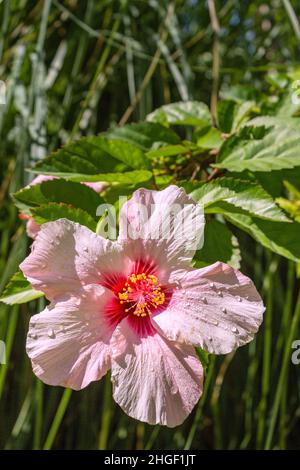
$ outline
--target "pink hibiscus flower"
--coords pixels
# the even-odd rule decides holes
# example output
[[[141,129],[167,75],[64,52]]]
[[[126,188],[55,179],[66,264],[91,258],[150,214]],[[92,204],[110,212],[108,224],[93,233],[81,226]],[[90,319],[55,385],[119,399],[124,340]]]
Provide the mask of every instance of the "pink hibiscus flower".
[[[261,322],[264,309],[262,301],[251,280],[228,265],[218,262],[202,269],[192,269],[191,263],[196,247],[195,241],[204,227],[196,223],[202,217],[200,207],[180,188],[172,186],[162,191],[137,190],[121,210],[119,239],[114,242],[104,239],[82,226],[63,219],[43,225],[33,245],[31,253],[21,265],[21,269],[34,288],[43,291],[51,303],[44,311],[31,317],[27,343],[27,353],[31,359],[34,373],[47,384],[68,387],[78,390],[103,377],[110,368],[114,399],[128,415],[151,424],[160,424],[173,427],[182,423],[192,410],[202,394],[203,369],[195,351],[194,345],[214,354],[226,354],[251,341]],[[178,227],[173,218],[167,232],[166,222],[174,205],[182,208],[178,215],[183,215],[187,230],[178,237]],[[140,204],[146,207],[150,219],[141,221]],[[153,226],[160,237],[153,239]],[[129,238],[128,231],[136,234]]]
[[[22,220],[26,220],[26,230],[27,234],[30,238],[35,239],[39,231],[41,226],[35,220],[32,215],[27,215],[21,212],[18,217]],[[53,180],[58,178],[48,175],[39,175],[33,179],[29,186],[32,186],[43,183],[43,182]],[[101,182],[85,182],[81,184],[85,184],[95,191],[99,193],[105,189],[107,183]]]

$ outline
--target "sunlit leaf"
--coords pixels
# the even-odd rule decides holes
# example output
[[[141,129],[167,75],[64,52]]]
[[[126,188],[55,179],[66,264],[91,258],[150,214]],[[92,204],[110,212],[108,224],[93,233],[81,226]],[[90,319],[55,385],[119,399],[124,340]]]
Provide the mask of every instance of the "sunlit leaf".
[[[182,125],[201,126],[211,124],[211,117],[210,112],[206,104],[201,102],[191,101],[186,101],[184,102],[178,102],[162,106],[151,113],[147,117],[147,121],[160,123],[165,126],[174,125]]]
[[[12,277],[5,288],[0,298],[0,301],[10,305],[16,304],[20,304],[25,303],[43,296],[43,292],[33,289],[31,285],[19,270]]]

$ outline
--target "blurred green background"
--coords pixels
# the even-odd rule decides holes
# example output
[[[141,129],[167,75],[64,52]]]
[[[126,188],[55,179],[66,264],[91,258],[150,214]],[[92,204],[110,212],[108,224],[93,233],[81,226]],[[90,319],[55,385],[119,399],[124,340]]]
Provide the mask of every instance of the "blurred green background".
[[[206,1],[193,0],[162,1],[152,0],[39,0],[0,0],[0,78],[6,86],[6,105],[0,105],[0,171],[1,175],[0,198],[0,291],[15,271],[28,250],[28,240],[9,195],[31,181],[32,176],[25,169],[70,139],[101,132],[113,124],[140,120],[157,107],[174,101],[192,99],[209,103],[213,87],[218,87],[222,96],[242,85],[249,84],[259,92],[270,85],[270,74],[276,72],[278,77],[298,65],[300,49],[300,2],[287,0],[255,1],[215,1],[220,27],[219,43],[220,75],[216,78],[213,65],[214,36]],[[205,392],[198,406],[184,424],[174,429],[155,427],[136,422],[125,415],[112,400],[109,377],[79,392],[64,391],[59,388],[45,386],[34,377],[25,350],[25,341],[29,316],[43,309],[43,299],[27,305],[10,307],[0,303],[0,338],[6,342],[7,365],[0,365],[0,448],[13,449],[221,449],[300,448],[300,367],[290,362],[291,350],[288,341],[293,312],[299,310],[300,302],[296,303],[298,284],[293,263],[268,252],[244,234],[236,230],[243,257],[242,270],[253,278],[267,305],[266,319],[255,341],[230,356],[211,358],[207,371]]]

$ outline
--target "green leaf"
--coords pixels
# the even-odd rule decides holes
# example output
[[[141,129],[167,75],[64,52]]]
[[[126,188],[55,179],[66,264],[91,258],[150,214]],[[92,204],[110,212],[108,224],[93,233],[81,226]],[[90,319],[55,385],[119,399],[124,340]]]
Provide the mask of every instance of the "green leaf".
[[[277,198],[276,200],[280,207],[286,211],[295,221],[300,223],[300,201],[293,201],[283,198]]]
[[[183,145],[173,145],[171,146],[165,146],[158,149],[149,151],[147,154],[148,158],[152,159],[155,158],[170,156],[179,155],[185,154],[191,152],[191,148],[187,146]]]
[[[225,224],[216,220],[212,220],[205,223],[204,244],[201,250],[197,251],[194,259],[196,262],[194,267],[203,267],[218,261],[221,261],[230,265],[235,268],[239,268],[241,257],[237,239],[230,231]]]
[[[230,206],[233,206],[263,219],[270,219],[276,221],[282,221],[289,222],[289,220],[276,204],[272,198],[259,184],[230,177],[223,177],[202,185],[190,194],[193,199],[203,205],[206,213],[216,213],[231,212]],[[227,203],[223,206],[221,203]]]
[[[68,172],[55,172],[55,170],[43,170],[42,172],[43,174],[56,176],[59,178],[63,178],[79,182],[94,182],[103,181],[111,183],[116,183],[126,185],[134,185],[145,182],[150,180],[153,176],[152,172],[145,170],[138,170],[126,172],[126,171],[118,173],[101,173],[93,175]],[[35,171],[33,172],[39,173],[39,171]]]
[[[28,239],[25,232],[17,232],[14,238],[14,242],[11,247],[8,258],[6,261],[4,270],[1,274],[0,285],[0,293],[10,278],[16,271],[26,255],[27,248],[28,244]]]
[[[16,304],[20,304],[25,303],[43,296],[43,292],[33,289],[31,285],[23,275],[22,272],[18,271],[12,277],[5,288],[0,298],[0,301],[10,305]]]
[[[77,182],[62,180],[57,179],[43,182],[40,184],[29,186],[13,194],[17,206],[24,211],[24,208],[27,208],[27,213],[32,208],[52,202],[69,204],[75,207],[80,208],[89,213],[92,217],[96,218],[96,213],[97,207],[105,201],[91,188]]]
[[[212,122],[210,113],[209,109],[205,103],[193,101],[187,101],[185,102],[178,102],[162,106],[147,116],[147,121],[159,123],[167,127],[170,125],[177,125],[206,126]]]
[[[300,224],[296,223],[274,222],[260,219],[240,214],[234,214],[228,213],[224,215],[227,220],[252,236],[256,241],[260,243],[265,247],[276,253],[293,261],[300,262]]]
[[[75,208],[62,203],[48,203],[50,204],[43,205],[36,208],[32,209],[32,214],[37,223],[42,224],[46,222],[53,221],[61,218],[65,218],[78,223],[87,227],[95,232],[97,223],[95,219],[89,214],[83,210],[79,208]]]
[[[151,164],[142,150],[134,144],[124,141],[112,139],[108,139],[102,136],[88,137],[71,143],[37,163],[31,171],[42,174],[49,174],[62,177],[76,181],[101,181],[116,182],[126,184],[132,184],[136,177],[140,182],[148,180],[151,176]]]
[[[233,126],[233,122],[235,109],[236,102],[232,100],[223,100],[218,103],[218,123],[221,130],[225,133],[230,133]]]
[[[284,179],[283,183],[285,187],[290,195],[292,199],[294,199],[298,201],[300,201],[300,189],[288,181],[285,181]],[[298,187],[300,182],[298,179]]]
[[[299,132],[300,128],[300,118],[285,117],[279,116],[258,116],[244,123],[244,127],[250,126],[251,127],[262,127],[260,126],[279,128],[287,128],[294,131]]]
[[[219,168],[223,168],[232,171],[240,172],[246,170],[254,172],[269,172],[273,170],[287,169],[300,166],[300,154],[299,150],[300,140],[300,134],[289,129],[275,129],[268,132],[262,139],[252,139],[246,142],[242,139],[238,141],[230,153],[228,152],[221,162],[214,165]]]
[[[210,149],[214,148],[219,149],[222,144],[224,140],[222,138],[222,133],[217,129],[211,126],[203,128],[201,128],[198,132],[197,129],[194,133],[194,136],[196,140],[197,146],[204,149]]]
[[[242,101],[224,100],[219,102],[218,107],[218,114],[219,126],[222,131],[228,133],[235,131],[247,120],[250,114],[254,111],[259,111],[254,101]]]
[[[171,145],[180,144],[181,140],[179,136],[172,130],[158,123],[152,122],[141,122],[127,125],[123,127],[117,127],[112,129],[105,133],[105,136],[109,139],[117,139],[126,141],[137,146],[143,150],[147,151],[158,146]]]

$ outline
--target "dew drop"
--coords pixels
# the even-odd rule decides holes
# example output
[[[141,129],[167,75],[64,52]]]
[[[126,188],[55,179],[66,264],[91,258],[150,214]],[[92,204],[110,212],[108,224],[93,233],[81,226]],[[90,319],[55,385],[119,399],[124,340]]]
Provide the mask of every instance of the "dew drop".
[[[218,291],[218,295],[219,297],[223,297],[223,293],[220,291]]]
[[[203,303],[207,304],[207,300],[206,297],[202,297],[201,299],[203,302]]]
[[[210,337],[212,336],[208,337],[208,339],[211,343],[212,341],[212,337]]]
[[[33,333],[34,334],[30,334],[30,337],[35,340],[38,338],[37,334]]]
[[[231,330],[233,333],[238,333],[239,332],[237,328],[236,327],[232,327]]]
[[[248,299],[249,301],[249,296],[248,295],[245,297],[247,301]]]
[[[242,298],[240,297],[238,297],[238,301],[241,302],[242,302]]]
[[[222,312],[226,314],[227,312],[227,310],[224,306],[222,309]]]
[[[215,286],[216,285],[212,282],[209,284],[211,288],[214,288]]]
[[[49,329],[51,330],[48,330],[48,334],[49,338],[50,338],[54,339],[55,337],[55,333],[53,329]]]
[[[84,252],[88,252],[88,248],[86,247],[84,247],[83,250]]]

